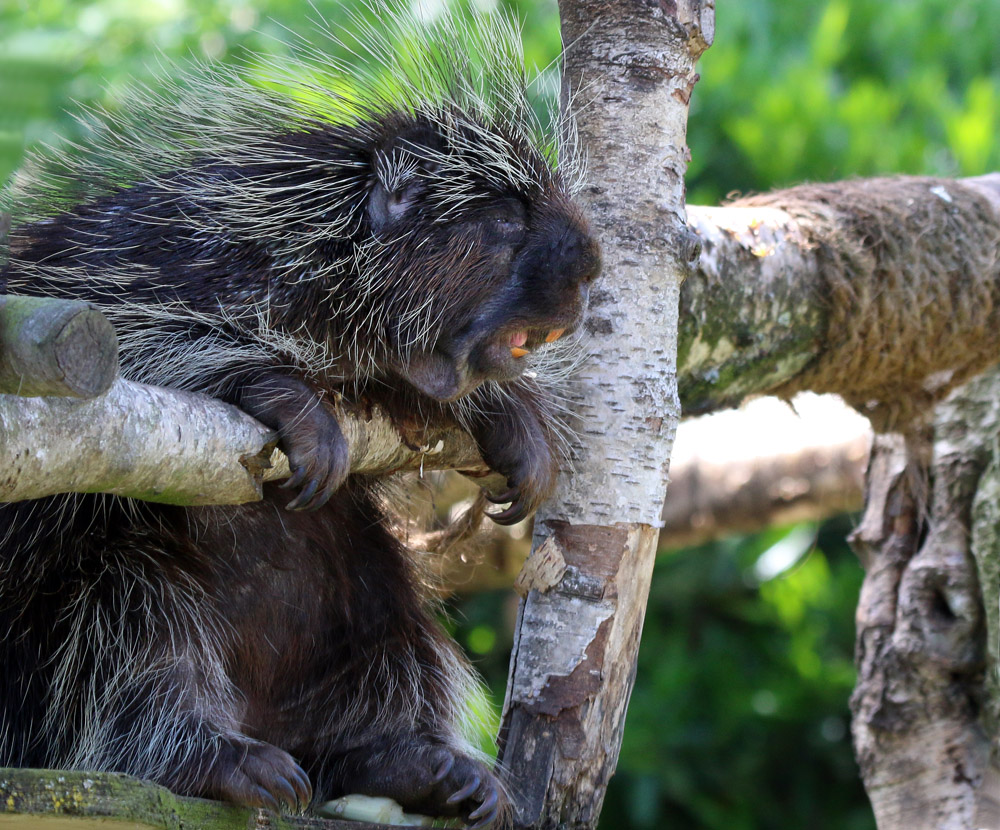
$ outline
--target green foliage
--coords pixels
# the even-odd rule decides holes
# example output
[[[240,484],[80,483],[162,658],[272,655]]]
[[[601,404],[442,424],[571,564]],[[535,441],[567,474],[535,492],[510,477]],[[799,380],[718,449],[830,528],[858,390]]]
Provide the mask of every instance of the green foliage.
[[[775,529],[755,537],[733,538],[696,549],[662,554],[655,571],[620,765],[605,806],[602,826],[616,830],[668,827],[762,830],[807,827],[817,830],[857,830],[874,827],[849,746],[847,701],[853,684],[853,610],[862,575],[859,565],[843,541],[850,524],[841,520],[823,528],[813,546],[811,528]],[[764,553],[784,543],[800,544],[803,529],[806,537],[799,561],[772,579],[760,573]]]
[[[715,203],[732,191],[759,191],[803,181],[904,173],[949,176],[974,175],[1000,169],[1000,145],[995,141],[1000,125],[997,95],[1000,90],[1000,67],[996,60],[996,34],[1000,29],[1000,4],[986,0],[831,0],[817,3],[744,0],[719,4],[716,42],[700,62],[701,79],[693,95],[689,139],[693,157],[689,172],[689,202]]]
[[[192,60],[234,62],[262,59],[280,62],[298,37],[312,33],[317,16],[337,27],[349,21],[345,9],[363,9],[362,1],[314,0],[258,0],[252,3],[247,0],[88,0],[0,0],[0,185],[8,179],[29,146],[79,138],[81,131],[73,116],[84,107],[98,105],[114,110],[125,86],[138,83],[157,87],[157,80],[174,63]],[[560,50],[555,1],[509,0],[457,0],[452,6],[492,8],[500,5],[510,8],[525,26],[525,58],[528,65],[545,71],[537,84],[541,95],[551,100],[559,83],[555,67],[549,66]],[[432,9],[437,0],[424,0],[425,7]]]

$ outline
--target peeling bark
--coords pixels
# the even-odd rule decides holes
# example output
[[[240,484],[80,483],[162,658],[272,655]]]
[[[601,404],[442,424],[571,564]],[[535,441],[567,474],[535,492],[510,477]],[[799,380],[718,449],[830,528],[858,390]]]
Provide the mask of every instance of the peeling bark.
[[[588,322],[596,355],[582,368],[578,398],[572,402],[581,422],[572,475],[562,475],[556,497],[535,520],[535,556],[546,555],[547,567],[527,563],[501,731],[501,761],[508,772],[516,827],[594,827],[617,760],[649,584],[678,408],[674,367],[677,290],[695,250],[684,222],[683,179],[686,163],[686,118],[696,59],[712,39],[714,4],[695,0],[673,3],[564,0],[561,4],[564,43],[572,44],[566,55],[565,79],[592,102],[580,113],[580,140],[589,158],[588,185],[581,197],[601,235],[605,269],[592,293]]]
[[[988,397],[980,380],[955,394],[939,409],[932,441],[931,432],[877,436],[869,469],[866,512],[851,540],[867,571],[857,611],[857,658],[859,677],[852,700],[854,741],[861,771],[880,828],[970,830],[1000,826],[1000,776],[996,762],[996,697],[986,697],[986,677],[996,675],[996,652],[987,648],[988,623],[983,604],[984,593],[995,607],[998,585],[991,577],[984,559],[996,557],[996,546],[977,558],[973,550],[982,547],[973,527],[974,509],[991,456],[1000,421],[996,395],[999,376],[993,375]]]

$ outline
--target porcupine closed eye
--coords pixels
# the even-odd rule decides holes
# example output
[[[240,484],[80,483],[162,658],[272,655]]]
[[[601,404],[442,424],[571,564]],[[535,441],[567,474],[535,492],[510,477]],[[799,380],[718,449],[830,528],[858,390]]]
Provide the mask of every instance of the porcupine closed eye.
[[[218,69],[194,71],[163,97],[137,90],[121,112],[93,117],[88,142],[71,158],[51,154],[33,159],[5,192],[13,218],[8,261],[2,273],[11,293],[87,299],[103,308],[119,331],[124,376],[128,379],[209,393],[239,406],[277,431],[294,473],[288,487],[266,486],[262,502],[234,507],[179,508],[99,495],[69,495],[0,507],[0,765],[122,771],[159,782],[176,791],[254,806],[298,806],[352,792],[392,797],[410,811],[460,816],[473,827],[493,822],[505,798],[494,772],[467,751],[456,725],[471,674],[428,614],[408,553],[389,531],[376,480],[348,475],[348,455],[329,399],[335,392],[358,404],[377,402],[398,419],[457,419],[473,433],[487,462],[508,479],[497,522],[514,522],[531,512],[552,488],[557,462],[559,407],[539,369],[551,342],[577,327],[600,260],[595,241],[571,199],[567,175],[554,164],[560,124],[543,130],[527,101],[516,28],[501,16],[421,22],[391,7],[378,5],[379,27],[363,24],[351,50],[365,59],[359,70],[305,45],[292,68],[269,67],[272,84],[249,83],[240,72]]]

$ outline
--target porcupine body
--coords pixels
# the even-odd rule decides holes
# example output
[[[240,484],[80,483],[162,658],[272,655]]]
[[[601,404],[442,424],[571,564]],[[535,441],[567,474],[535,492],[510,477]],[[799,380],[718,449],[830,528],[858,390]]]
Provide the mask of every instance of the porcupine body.
[[[409,555],[390,530],[376,480],[347,476],[348,457],[329,396],[382,404],[395,418],[458,420],[474,434],[488,463],[508,478],[501,523],[523,518],[550,491],[556,470],[556,405],[529,367],[545,342],[577,327],[599,261],[596,245],[552,159],[555,141],[536,125],[526,98],[516,30],[500,17],[421,24],[387,7],[378,8],[384,24],[348,46],[367,58],[368,69],[346,70],[318,51],[299,58],[314,80],[294,93],[273,92],[216,69],[184,80],[164,102],[147,93],[133,97],[124,115],[98,117],[90,141],[73,160],[38,158],[8,189],[13,224],[4,276],[10,293],[87,299],[105,310],[118,332],[125,378],[208,393],[237,405],[277,431],[293,472],[290,490],[268,485],[260,503],[229,507],[181,508],[101,495],[67,495],[0,507],[0,765],[122,771],[157,781],[178,792],[273,808],[355,792],[393,797],[408,809],[486,824],[504,799],[494,773],[465,750],[455,724],[469,672],[428,614]],[[469,43],[490,56],[484,65],[465,57]],[[401,31],[407,54],[392,52]],[[347,72],[349,87],[330,79]]]

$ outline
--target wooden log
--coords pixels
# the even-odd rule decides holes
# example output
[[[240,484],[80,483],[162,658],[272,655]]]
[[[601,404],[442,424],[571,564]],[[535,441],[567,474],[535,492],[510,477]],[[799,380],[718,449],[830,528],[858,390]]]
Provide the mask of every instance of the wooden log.
[[[100,311],[87,303],[78,301],[5,295],[0,297],[0,393],[28,396],[52,396],[90,398],[106,393],[118,374],[118,348],[116,335],[110,323]]]

